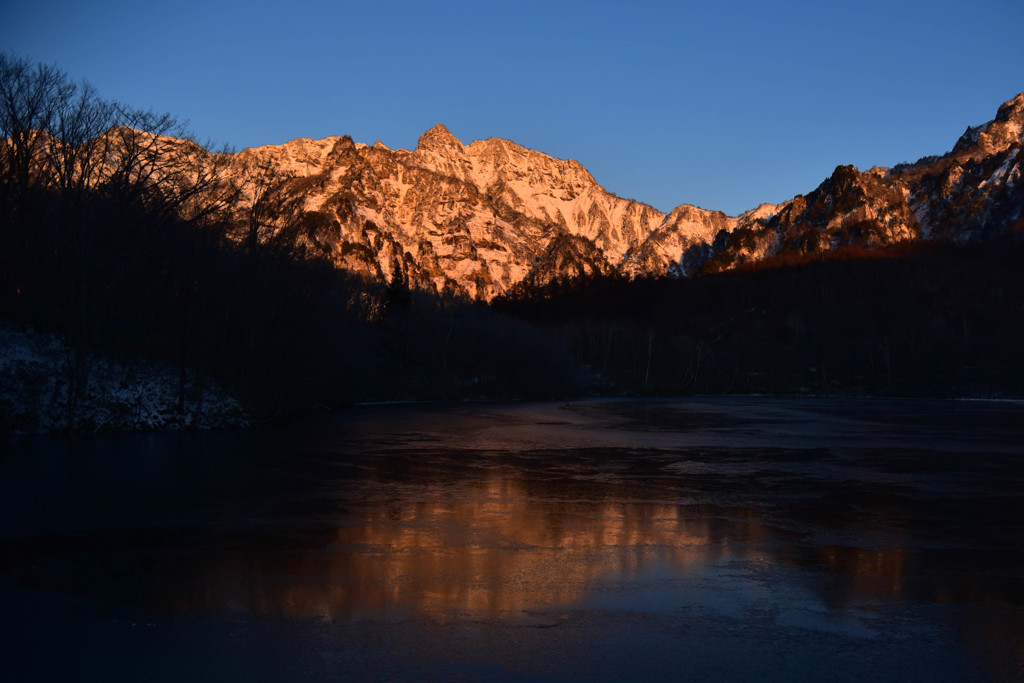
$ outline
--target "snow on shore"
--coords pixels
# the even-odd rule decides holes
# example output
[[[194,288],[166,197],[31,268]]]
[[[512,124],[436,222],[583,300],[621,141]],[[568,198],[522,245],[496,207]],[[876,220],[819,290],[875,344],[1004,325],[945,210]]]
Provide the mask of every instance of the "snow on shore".
[[[72,402],[70,388],[73,375],[73,350],[56,334],[39,332],[6,320],[0,320],[0,433],[111,432],[222,428],[247,426],[250,420],[239,403],[209,378],[189,369],[185,389],[184,411],[178,413],[179,375],[177,367],[165,361],[119,354],[94,354],[90,359],[87,383],[77,401]]]

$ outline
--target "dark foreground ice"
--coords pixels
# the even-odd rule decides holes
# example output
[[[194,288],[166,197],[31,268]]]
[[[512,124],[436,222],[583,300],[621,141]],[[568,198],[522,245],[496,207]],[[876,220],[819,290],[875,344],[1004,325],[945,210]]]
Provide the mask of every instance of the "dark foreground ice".
[[[645,680],[1024,681],[1024,407],[1022,403],[732,398],[539,404],[371,406],[296,427],[242,432],[29,440],[6,444],[0,463],[0,680]]]

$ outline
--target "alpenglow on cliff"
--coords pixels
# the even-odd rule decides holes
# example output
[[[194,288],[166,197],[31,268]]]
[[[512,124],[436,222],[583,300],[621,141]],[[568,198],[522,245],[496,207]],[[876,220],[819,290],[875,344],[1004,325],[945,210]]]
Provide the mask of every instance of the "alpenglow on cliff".
[[[540,284],[551,278],[581,276],[618,271],[630,274],[664,273],[686,245],[732,227],[736,221],[720,213],[682,206],[668,216],[647,205],[615,196],[603,189],[581,165],[572,160],[560,160],[497,138],[464,145],[440,124],[422,134],[415,150],[391,150],[380,143],[370,146],[354,143],[349,137],[295,140],[285,144],[244,150],[235,156],[228,168],[240,177],[255,168],[272,179],[288,213],[276,221],[298,221],[312,227],[300,238],[340,267],[374,278],[390,279],[399,268],[411,285],[437,291],[447,290],[487,300],[526,279]]]
[[[354,143],[349,136],[318,140],[300,139],[281,145],[247,149],[227,159],[227,171],[249,195],[236,219],[241,234],[248,223],[268,235],[286,232],[314,253],[349,271],[385,282],[399,275],[412,286],[489,300],[521,282],[541,286],[554,279],[615,273],[629,277],[677,275],[719,271],[789,252],[817,252],[849,245],[876,248],[907,241],[930,239],[964,242],[1020,232],[1024,218],[1024,186],[1021,182],[1024,99],[1023,93],[1001,106],[994,121],[968,129],[949,153],[888,169],[874,168],[863,172],[841,165],[817,189],[776,206],[767,204],[736,217],[683,204],[666,215],[647,205],[620,198],[602,188],[578,162],[553,158],[497,137],[464,145],[440,124],[422,134],[414,151]],[[258,212],[252,208],[268,198],[274,199]]]

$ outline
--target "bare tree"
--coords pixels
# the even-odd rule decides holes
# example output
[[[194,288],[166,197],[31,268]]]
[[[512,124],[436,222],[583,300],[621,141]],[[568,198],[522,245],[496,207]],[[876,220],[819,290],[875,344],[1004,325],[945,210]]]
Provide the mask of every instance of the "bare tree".
[[[19,212],[26,209],[27,195],[34,188],[48,185],[50,180],[47,162],[47,151],[53,140],[53,132],[60,110],[68,106],[74,95],[75,87],[64,75],[53,67],[34,64],[0,53],[0,190],[8,212]]]
[[[140,203],[181,220],[201,222],[230,207],[237,198],[237,189],[225,182],[222,173],[227,162],[225,153],[212,153],[192,139],[185,124],[168,114],[159,114],[103,99],[88,82],[76,83],[56,68],[0,53],[0,183],[9,198],[34,187],[53,191],[72,209],[78,208],[78,203],[105,195]]]
[[[78,83],[56,68],[0,53],[0,200],[8,231],[21,230],[23,235],[46,230],[53,242],[54,269],[67,279],[64,326],[74,351],[68,374],[68,421],[72,429],[75,411],[88,383],[101,283],[112,277],[96,259],[97,245],[112,220],[131,221],[146,216],[135,228],[148,230],[155,248],[165,248],[182,233],[176,228],[183,223],[210,224],[226,221],[226,214],[237,202],[238,190],[222,177],[227,155],[212,153],[191,139],[184,124],[168,114],[157,114],[103,99],[89,83]],[[181,297],[188,299],[189,259],[184,255]],[[189,303],[183,300],[183,325],[187,326]],[[0,244],[14,237],[0,234]]]

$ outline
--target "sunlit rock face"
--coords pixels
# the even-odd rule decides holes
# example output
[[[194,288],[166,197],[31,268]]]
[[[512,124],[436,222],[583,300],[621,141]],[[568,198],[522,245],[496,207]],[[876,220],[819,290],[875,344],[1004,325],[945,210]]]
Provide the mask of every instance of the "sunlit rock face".
[[[414,151],[354,143],[348,135],[260,147],[221,157],[229,180],[242,189],[242,199],[233,221],[243,233],[255,195],[253,177],[260,177],[277,210],[267,229],[344,269],[384,283],[399,275],[413,287],[488,300],[521,283],[540,287],[554,280],[610,274],[632,277],[694,274],[720,271],[782,255],[808,255],[843,247],[873,249],[925,239],[967,242],[1024,230],[1024,185],[1021,181],[1024,93],[1003,104],[993,121],[967,130],[950,153],[887,169],[840,166],[815,189],[778,205],[765,204],[736,217],[683,204],[666,215],[650,206],[609,193],[577,161],[557,159],[498,137],[464,144],[440,123],[422,134]]]
[[[840,247],[876,248],[923,239],[965,243],[1024,231],[1024,183],[1020,182],[1024,158],[1024,92],[1000,106],[995,120],[967,130],[949,153],[939,157],[926,157],[912,164],[901,164],[891,169],[875,168],[862,172],[851,166],[840,166],[814,190],[766,211],[754,211],[739,218],[734,229],[695,246],[690,253],[698,262],[682,268],[686,275],[696,270],[719,271],[781,255],[823,252]]]
[[[599,257],[567,261],[566,276],[620,268],[626,255],[664,222],[664,214],[647,205],[607,193],[577,161],[556,159],[497,137],[464,145],[441,124],[424,133],[413,151],[355,144],[348,137],[319,140],[296,140],[282,145],[243,150],[232,162],[239,176],[244,163],[270,169],[276,178],[286,179],[279,190],[286,196],[299,198],[307,222],[319,227],[302,238],[341,267],[388,281],[400,267],[409,283],[433,291],[451,290],[474,298],[489,299],[523,280],[541,258],[559,252],[568,237],[591,244]],[[658,253],[657,267],[661,269],[668,256]]]
[[[666,274],[680,259],[681,254],[695,245],[711,243],[719,232],[730,232],[747,218],[748,213],[738,218],[729,217],[721,212],[708,211],[688,205],[681,205],[672,210],[659,227],[647,235],[640,244],[630,250],[623,264],[623,271],[632,276]]]

